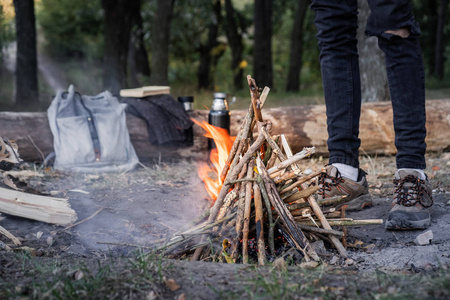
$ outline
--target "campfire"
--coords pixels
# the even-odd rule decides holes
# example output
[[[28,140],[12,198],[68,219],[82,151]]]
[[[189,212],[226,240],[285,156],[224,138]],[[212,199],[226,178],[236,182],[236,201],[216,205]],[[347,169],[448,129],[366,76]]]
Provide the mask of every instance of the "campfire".
[[[251,104],[234,142],[223,129],[196,121],[195,122],[207,131],[207,136],[214,139],[217,146],[211,153],[210,161],[213,167],[205,163],[199,167],[199,174],[214,202],[211,208],[192,222],[186,230],[178,233],[159,249],[167,256],[173,258],[187,258],[191,260],[224,261],[231,263],[246,263],[257,262],[260,266],[279,257],[284,257],[286,253],[294,251],[301,256],[301,260],[319,262],[321,259],[311,244],[316,241],[325,241],[334,247],[342,257],[347,257],[346,242],[346,225],[381,224],[382,220],[353,220],[345,217],[346,197],[330,198],[318,202],[314,196],[318,189],[316,181],[322,170],[307,174],[299,167],[299,161],[309,157],[315,152],[314,147],[304,149],[294,155],[285,136],[271,136],[272,124],[264,120],[261,111],[269,92],[269,88],[260,89],[249,75],[247,79],[251,97]],[[341,230],[334,229],[330,226],[340,226]],[[254,137],[255,126],[258,132]]]

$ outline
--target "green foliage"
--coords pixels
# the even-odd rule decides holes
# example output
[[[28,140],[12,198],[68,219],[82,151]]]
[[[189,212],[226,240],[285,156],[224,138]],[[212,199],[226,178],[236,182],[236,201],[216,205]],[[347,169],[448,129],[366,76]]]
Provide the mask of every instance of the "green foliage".
[[[14,40],[14,33],[10,21],[7,20],[4,14],[3,7],[4,6],[0,5],[0,61],[2,60],[3,50],[7,45],[9,43]]]
[[[42,28],[47,43],[47,47],[53,54],[57,54],[63,56],[78,56],[99,57],[102,55],[103,33],[103,12],[101,8],[101,4],[99,0],[81,0],[77,1],[67,0],[42,0],[37,10],[37,19]]]

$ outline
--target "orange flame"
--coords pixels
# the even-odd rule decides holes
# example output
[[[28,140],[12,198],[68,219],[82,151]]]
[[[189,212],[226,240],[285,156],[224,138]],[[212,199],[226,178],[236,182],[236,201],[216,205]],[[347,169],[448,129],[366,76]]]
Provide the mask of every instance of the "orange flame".
[[[211,198],[215,201],[223,184],[220,179],[220,175],[225,165],[234,141],[236,137],[231,137],[226,129],[225,129],[211,125],[204,121],[201,122],[194,119],[191,120],[202,128],[207,132],[203,135],[214,140],[216,147],[210,151],[210,164],[203,162],[199,163],[198,170],[198,174],[201,180],[205,182],[205,187]]]

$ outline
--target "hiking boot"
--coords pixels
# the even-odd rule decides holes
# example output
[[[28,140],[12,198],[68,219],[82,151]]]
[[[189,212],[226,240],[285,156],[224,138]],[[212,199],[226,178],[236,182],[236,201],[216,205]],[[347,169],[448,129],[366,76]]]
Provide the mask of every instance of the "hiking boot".
[[[413,170],[400,170],[396,172],[394,182],[394,199],[392,203],[392,207],[389,213],[384,227],[389,230],[401,230],[424,229],[429,227],[431,221],[429,209],[433,203],[431,185],[428,180],[427,176],[425,180],[420,179],[420,173]]]
[[[318,192],[318,200],[339,196],[347,196],[350,201],[346,203],[337,206],[338,209],[344,205],[347,205],[347,211],[357,211],[372,206],[372,198],[368,191],[368,186],[365,175],[367,174],[359,168],[358,181],[354,181],[348,178],[342,177],[338,169],[332,165],[326,165],[324,172],[319,175],[318,183],[320,188]]]

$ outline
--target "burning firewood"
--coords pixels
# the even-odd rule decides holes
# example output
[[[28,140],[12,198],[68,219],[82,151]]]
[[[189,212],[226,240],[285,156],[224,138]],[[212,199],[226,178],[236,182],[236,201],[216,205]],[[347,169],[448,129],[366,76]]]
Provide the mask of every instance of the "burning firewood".
[[[346,197],[342,197],[317,201],[314,196],[318,189],[316,179],[323,170],[305,175],[297,162],[314,154],[315,148],[305,148],[298,153],[293,154],[284,135],[275,137],[271,135],[272,123],[264,122],[261,108],[268,94],[268,87],[261,93],[254,80],[248,75],[248,81],[251,97],[251,103],[246,116],[234,141],[225,154],[227,158],[222,158],[222,169],[218,169],[216,191],[210,193],[216,197],[213,206],[186,230],[179,233],[160,248],[168,256],[178,258],[184,257],[193,260],[205,260],[250,263],[251,259],[261,265],[283,254],[283,249],[295,248],[304,260],[319,262],[320,258],[311,245],[310,241],[312,237],[316,238],[321,237],[331,243],[343,258],[347,256],[346,249],[338,238],[342,238],[345,245],[345,232],[334,229],[330,226],[353,224],[378,224],[380,220],[364,220],[360,222],[345,218],[345,212],[336,209],[336,205],[341,205],[347,201]],[[257,137],[253,137],[256,126]]]

